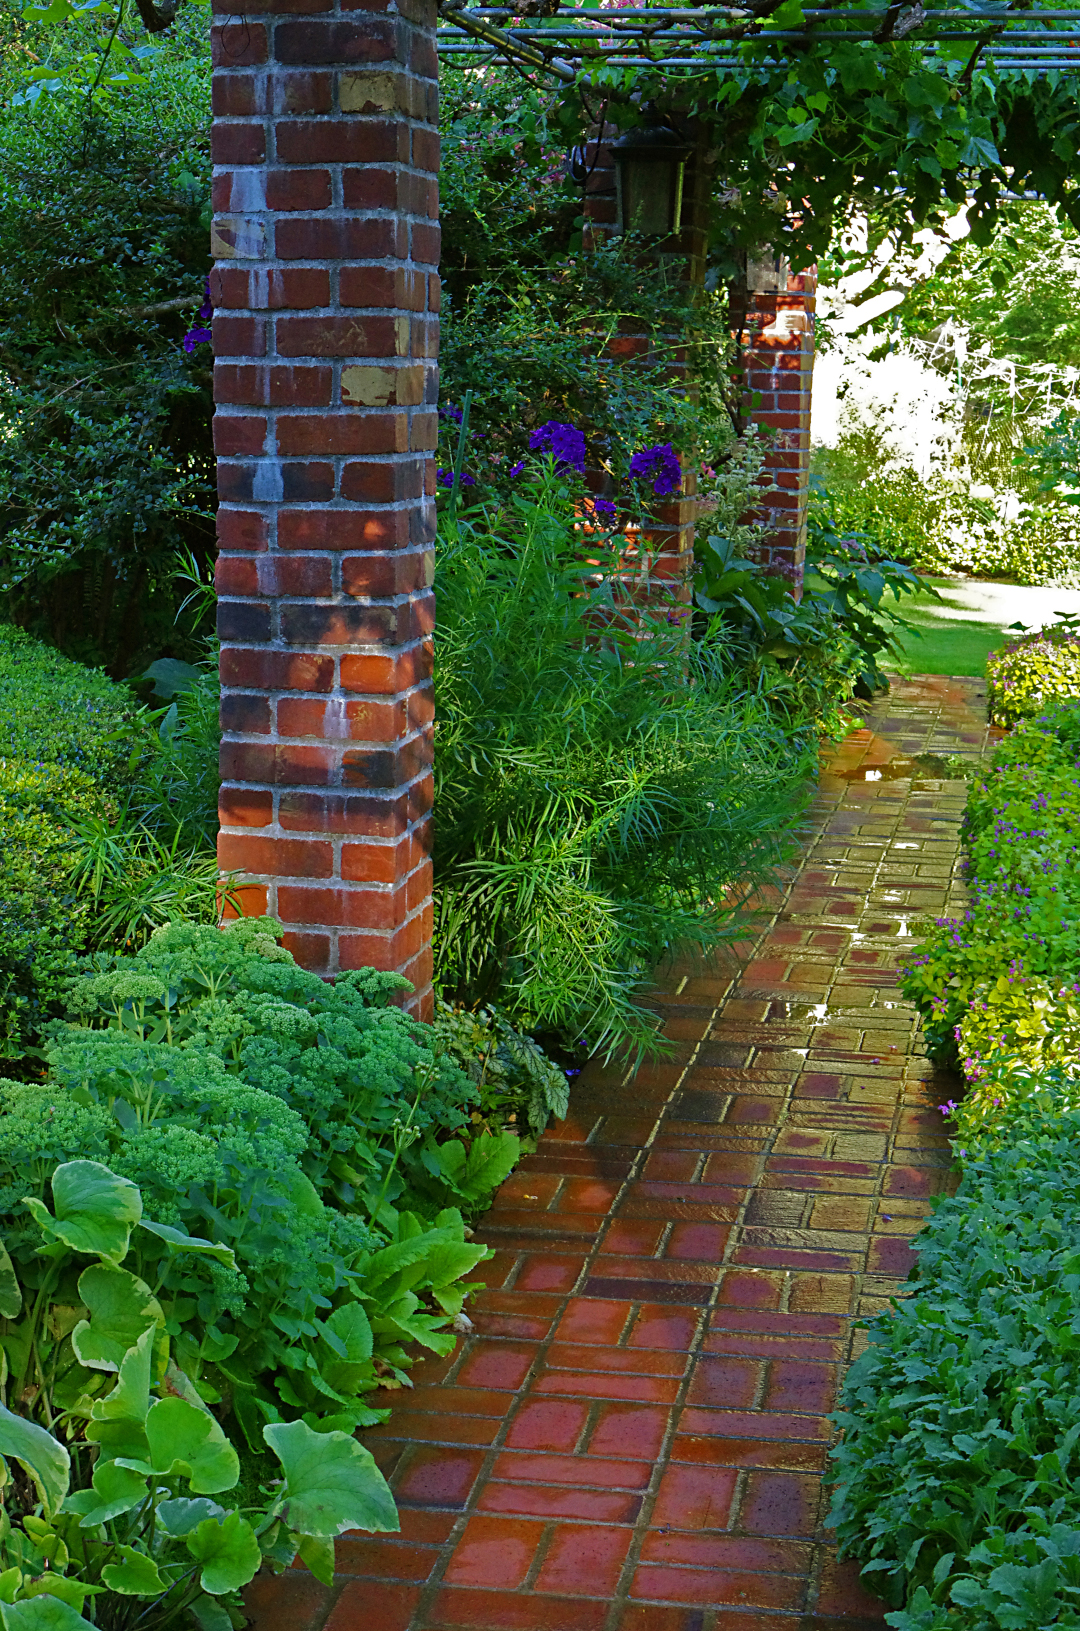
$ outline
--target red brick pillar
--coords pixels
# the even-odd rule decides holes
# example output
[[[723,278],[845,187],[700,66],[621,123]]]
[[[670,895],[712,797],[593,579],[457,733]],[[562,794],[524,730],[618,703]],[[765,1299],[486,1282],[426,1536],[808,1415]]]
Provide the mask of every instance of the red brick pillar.
[[[732,319],[740,346],[746,422],[773,429],[778,436],[766,459],[766,480],[773,488],[755,514],[768,531],[758,557],[775,575],[787,578],[798,598],[802,585],[809,486],[811,389],[814,354],[813,328],[817,278],[815,268],[793,275],[782,258],[768,253],[748,257],[746,286],[733,294]]]
[[[404,971],[417,986],[414,1011],[430,1012],[431,596],[438,288],[437,97],[434,0],[392,0],[383,9],[351,10],[343,0],[284,0],[279,13],[227,14],[214,30],[214,326],[222,708],[221,864],[246,878],[245,910],[272,912],[287,926],[287,944],[303,964],[324,974],[365,965]]]
[[[629,572],[635,576],[638,602],[665,605],[672,601],[689,602],[692,592],[694,525],[698,509],[696,469],[687,468],[679,496],[655,508],[653,523],[640,537],[632,533],[626,555]],[[643,258],[677,277],[692,289],[704,287],[710,172],[703,133],[697,132],[684,169],[679,230],[658,239],[654,248],[646,239]],[[618,127],[606,124],[576,155],[583,189],[584,247],[596,247],[622,230],[619,181],[611,144],[619,139]],[[622,360],[651,356],[652,342],[626,325],[608,346],[612,355]],[[664,352],[676,389],[685,372],[685,357],[674,334]]]

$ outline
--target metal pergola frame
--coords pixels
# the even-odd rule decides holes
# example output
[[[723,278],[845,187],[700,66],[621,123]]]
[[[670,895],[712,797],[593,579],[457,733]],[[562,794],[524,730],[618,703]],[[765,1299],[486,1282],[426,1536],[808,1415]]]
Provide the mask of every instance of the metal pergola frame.
[[[801,28],[772,28],[768,16],[755,16],[749,7],[616,4],[610,7],[591,3],[561,6],[551,17],[521,18],[521,9],[504,6],[468,6],[460,0],[442,0],[437,50],[446,60],[472,66],[500,60],[538,69],[566,82],[578,81],[585,70],[607,67],[677,71],[680,77],[720,71],[752,77],[803,56],[810,47],[840,43],[911,41],[926,58],[939,57],[939,46],[968,43],[997,74],[1080,73],[1080,10],[926,9],[920,0],[888,6],[804,9]]]

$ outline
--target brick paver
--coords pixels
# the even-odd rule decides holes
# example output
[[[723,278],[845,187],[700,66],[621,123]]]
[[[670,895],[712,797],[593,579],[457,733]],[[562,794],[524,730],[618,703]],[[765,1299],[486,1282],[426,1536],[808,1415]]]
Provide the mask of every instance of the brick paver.
[[[342,1538],[336,1587],[326,1591],[301,1571],[255,1585],[249,1598],[261,1631],[860,1631],[883,1624],[883,1611],[820,1533],[827,1497],[821,1482],[839,1376],[856,1340],[855,1318],[883,1307],[911,1262],[907,1241],[949,1173],[931,1068],[918,1049],[913,1011],[898,997],[895,968],[921,914],[940,912],[962,892],[955,868],[964,786],[911,755],[978,755],[987,738],[981,681],[925,678],[902,683],[832,755],[820,783],[801,868],[743,966],[673,978],[660,998],[674,1057],[635,1076],[591,1066],[576,1084],[570,1115],[503,1186],[479,1233],[497,1249],[472,1312],[476,1330],[447,1362],[422,1364],[386,1427],[364,1436],[391,1479],[401,1508],[401,1537]]]

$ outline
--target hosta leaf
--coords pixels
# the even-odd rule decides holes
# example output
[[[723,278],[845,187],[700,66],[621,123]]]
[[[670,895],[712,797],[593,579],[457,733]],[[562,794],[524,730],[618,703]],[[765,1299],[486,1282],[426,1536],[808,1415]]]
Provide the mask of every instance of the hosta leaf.
[[[281,1502],[283,1519],[291,1529],[301,1534],[332,1537],[352,1527],[372,1531],[397,1531],[400,1526],[394,1499],[370,1452],[344,1433],[317,1434],[302,1421],[269,1424],[263,1428],[263,1437],[282,1463],[287,1484]]]
[[[169,1581],[162,1577],[154,1561],[147,1555],[128,1545],[121,1545],[118,1549],[122,1562],[107,1564],[102,1570],[102,1581],[110,1591],[127,1596],[144,1597],[154,1597],[165,1594],[169,1587]]]
[[[233,1510],[220,1519],[212,1518],[203,1521],[187,1536],[186,1545],[192,1556],[202,1565],[199,1578],[202,1588],[211,1595],[219,1595],[240,1588],[251,1580],[261,1564],[262,1555],[253,1527],[237,1512]]]
[[[55,1216],[35,1197],[25,1197],[25,1203],[46,1235],[61,1241],[76,1251],[101,1256],[117,1264],[126,1255],[132,1227],[141,1220],[142,1204],[138,1187],[97,1162],[78,1160],[57,1166],[51,1181]]]
[[[157,1519],[166,1532],[175,1537],[182,1537],[190,1533],[200,1523],[206,1520],[224,1517],[224,1508],[208,1498],[177,1498],[161,1502],[157,1508]]]
[[[5,1247],[0,1242],[0,1317],[7,1319],[14,1319],[18,1317],[22,1306],[22,1295],[11,1259]]]
[[[146,1417],[146,1432],[155,1472],[187,1477],[195,1495],[212,1495],[234,1487],[239,1477],[239,1461],[235,1451],[215,1418],[207,1411],[200,1409],[180,1398],[170,1397],[154,1403]]]
[[[165,1312],[146,1284],[136,1276],[109,1263],[100,1263],[85,1269],[78,1282],[80,1297],[90,1312],[90,1321],[81,1320],[72,1330],[72,1345],[79,1361],[90,1368],[118,1372],[125,1357],[146,1330],[155,1328],[162,1334],[155,1346],[160,1350],[165,1343]]]
[[[45,1428],[16,1415],[0,1404],[0,1456],[14,1458],[20,1463],[36,1485],[43,1504],[48,1512],[58,1511],[68,1491],[70,1472],[70,1460],[67,1450]]]
[[[0,1603],[0,1623],[5,1631],[88,1631],[88,1622],[71,1606],[52,1595],[43,1595],[11,1605]]]

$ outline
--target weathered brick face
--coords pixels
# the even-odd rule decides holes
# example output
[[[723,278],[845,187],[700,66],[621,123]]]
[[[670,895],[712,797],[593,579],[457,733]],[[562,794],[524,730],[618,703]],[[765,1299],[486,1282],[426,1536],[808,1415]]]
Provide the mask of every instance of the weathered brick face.
[[[775,432],[775,440],[766,458],[764,481],[769,487],[755,516],[766,526],[766,538],[757,555],[773,574],[787,578],[797,596],[801,592],[805,556],[810,457],[810,425],[817,276],[815,267],[794,275],[784,268],[775,289],[745,289],[733,303],[734,324],[742,343],[746,420]]]
[[[416,985],[415,1011],[430,1012],[432,699],[431,659],[438,322],[437,74],[434,0],[372,1],[355,11],[342,0],[279,0],[261,14],[222,13],[214,32],[214,325],[222,707],[221,865],[247,881],[243,909],[277,914],[298,960],[324,974],[364,965],[403,970]]]

